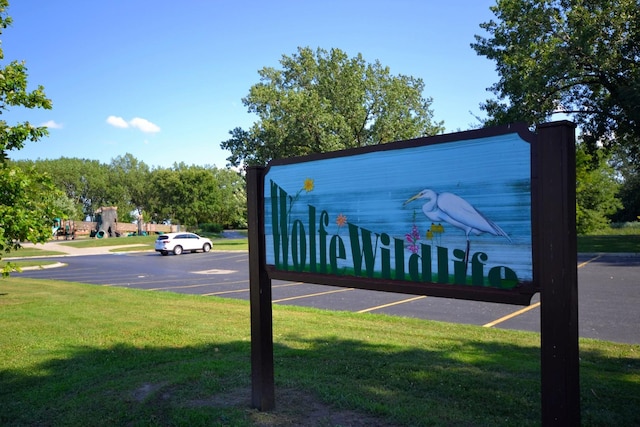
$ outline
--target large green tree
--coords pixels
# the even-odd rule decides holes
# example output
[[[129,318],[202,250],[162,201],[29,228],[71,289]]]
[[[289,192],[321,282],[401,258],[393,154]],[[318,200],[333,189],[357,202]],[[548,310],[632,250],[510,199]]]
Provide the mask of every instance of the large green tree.
[[[47,134],[47,128],[34,126],[27,122],[9,124],[4,120],[0,120],[0,256],[20,247],[21,242],[27,241],[36,242],[43,242],[51,237],[51,227],[54,218],[62,213],[60,199],[62,195],[52,184],[48,177],[30,168],[23,169],[8,161],[11,151],[21,149],[27,141],[37,141]],[[27,89],[27,70],[24,63],[14,61],[0,68],[0,114],[13,108],[41,108],[50,109],[52,104],[45,94],[42,85],[33,90]],[[12,18],[7,14],[8,0],[0,0],[0,35],[12,22]],[[12,266],[3,269],[3,274],[8,274]],[[4,59],[4,52],[0,48],[0,60]]]
[[[421,79],[402,75],[393,76],[389,69],[378,62],[367,63],[360,54],[352,58],[339,49],[326,50],[322,49],[298,48],[297,53],[290,56],[284,55],[280,61],[281,69],[266,67],[259,70],[260,82],[251,87],[248,95],[242,100],[248,111],[257,115],[259,119],[247,130],[238,127],[230,131],[231,138],[220,145],[232,153],[228,160],[232,166],[263,165],[272,159],[358,147],[435,134],[443,132],[442,122],[433,122],[433,113],[430,107],[432,99],[423,97],[424,83]]]
[[[546,122],[556,113],[568,114],[580,127],[584,141],[592,150],[597,145],[620,148],[629,156],[640,159],[640,5],[637,0],[499,0],[491,8],[497,19],[479,25],[488,32],[489,37],[476,36],[476,43],[471,45],[476,52],[494,61],[500,80],[489,89],[497,96],[481,106],[488,114],[488,124],[499,124],[523,120],[530,123]]]
[[[476,43],[471,45],[477,53],[495,61],[500,80],[489,89],[497,98],[487,100],[482,106],[489,116],[485,124],[492,125],[520,121],[539,123],[558,117],[569,116],[579,127],[581,142],[578,154],[588,157],[578,162],[577,205],[581,231],[591,231],[606,223],[620,205],[616,197],[617,185],[605,160],[615,159],[619,167],[617,176],[622,178],[620,195],[625,208],[617,220],[634,220],[638,213],[637,189],[640,159],[640,3],[636,0],[498,0],[492,9],[497,19],[479,25],[488,32],[489,37],[476,36]],[[593,205],[594,200],[598,200],[602,208]],[[597,185],[585,184],[601,180]]]
[[[166,169],[162,168],[151,171],[149,177],[149,189],[148,210],[152,220],[159,222],[168,220],[174,223],[193,226],[205,223],[214,223],[223,226],[246,226],[245,208],[246,202],[244,181],[239,173],[228,169],[218,169],[214,167],[204,166],[187,165],[183,163],[175,163],[172,168]]]
[[[62,157],[54,160],[23,161],[15,162],[19,164],[32,164],[39,172],[49,174],[57,188],[64,192],[75,203],[78,212],[73,219],[82,219],[86,216],[92,216],[99,207],[125,203],[126,197],[120,189],[120,175],[117,168],[99,162],[95,160]],[[127,201],[126,206],[131,206]]]
[[[109,167],[110,184],[109,186],[116,204],[121,208],[120,212],[121,220],[125,220],[125,215],[128,216],[130,211],[137,211],[138,214],[144,214],[148,206],[148,197],[150,168],[142,161],[137,160],[132,154],[127,153],[123,156],[118,156],[111,160]],[[135,218],[126,218],[126,220],[132,220]]]

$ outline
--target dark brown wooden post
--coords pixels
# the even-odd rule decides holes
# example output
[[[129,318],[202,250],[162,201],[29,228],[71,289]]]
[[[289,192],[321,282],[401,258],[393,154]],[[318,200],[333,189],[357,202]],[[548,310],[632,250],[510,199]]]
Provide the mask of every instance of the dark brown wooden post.
[[[273,343],[272,326],[272,304],[271,281],[266,271],[264,208],[264,167],[248,167],[247,172],[247,202],[249,258],[250,298],[251,326],[251,368],[252,390],[251,403],[253,407],[263,411],[267,411],[275,408]]]
[[[577,256],[575,191],[576,187],[575,156],[575,125],[567,121],[539,124],[537,141],[532,145],[532,212],[534,268],[534,276],[541,289],[541,394],[542,426],[580,426],[579,360],[578,319]]]

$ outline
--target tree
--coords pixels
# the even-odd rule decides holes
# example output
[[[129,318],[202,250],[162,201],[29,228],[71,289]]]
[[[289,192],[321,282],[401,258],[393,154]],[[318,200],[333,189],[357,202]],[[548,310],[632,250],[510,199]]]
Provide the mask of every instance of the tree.
[[[622,182],[619,194],[619,197],[624,207],[611,218],[616,222],[631,222],[640,220],[640,164],[633,159],[626,156],[615,155],[613,163],[617,173],[620,177]]]
[[[358,147],[435,134],[443,132],[442,122],[433,122],[430,107],[432,100],[423,98],[424,85],[423,80],[403,75],[392,76],[388,67],[383,67],[378,61],[368,65],[360,54],[352,59],[339,49],[313,51],[309,48],[298,48],[297,54],[282,57],[280,70],[268,67],[259,70],[260,82],[251,87],[248,96],[242,100],[249,112],[257,114],[259,120],[248,130],[237,128],[230,131],[232,138],[221,143],[221,147],[232,152],[228,160],[232,166],[264,165],[272,159]]]
[[[615,177],[615,171],[609,164],[602,150],[591,155],[582,144],[578,144],[576,149],[576,231],[582,234],[600,230],[609,224],[609,217],[622,207],[617,195],[620,186]]]
[[[501,124],[517,121],[535,123],[547,121],[552,115],[559,113],[569,114],[581,129],[584,141],[592,152],[597,145],[620,148],[635,159],[640,161],[640,6],[637,0],[499,0],[491,9],[498,19],[481,24],[491,37],[476,36],[476,43],[471,45],[477,53],[495,61],[500,80],[489,89],[498,97],[481,105],[488,115],[487,124]]]
[[[24,170],[8,162],[9,151],[21,149],[27,141],[36,141],[48,134],[46,127],[36,127],[27,122],[10,125],[4,120],[0,120],[0,259],[3,254],[19,248],[22,241],[43,242],[51,237],[51,226],[54,218],[62,213],[59,204],[61,193],[57,191],[47,176],[39,173],[32,169]],[[14,61],[0,69],[0,114],[14,107],[51,109],[52,102],[46,97],[42,85],[31,91],[27,90],[27,70],[24,64]],[[7,13],[8,0],[0,0],[0,34],[13,22]],[[8,265],[3,270],[3,275],[7,275],[13,266]],[[4,53],[0,48],[0,59],[4,59]]]
[[[182,162],[169,169],[156,169],[151,171],[149,185],[154,191],[149,193],[149,209],[151,217],[154,221],[161,222],[167,220],[176,223],[192,226],[205,223],[213,223],[225,226],[241,226],[246,225],[245,207],[246,201],[244,180],[238,173],[228,169],[223,170],[207,166],[188,166]]]
[[[220,190],[220,196],[215,206],[211,206],[212,214],[212,222],[228,228],[247,228],[246,195],[246,184],[243,176],[239,173],[230,169],[217,169],[215,168],[211,170]]]
[[[37,170],[50,176],[58,189],[66,193],[67,197],[73,200],[80,212],[76,216],[92,216],[99,207],[104,206],[122,204],[125,197],[119,187],[118,173],[108,165],[102,164],[96,160],[60,157],[62,158],[51,160],[39,160],[35,162],[25,161],[16,162],[20,164],[33,164]]]
[[[123,156],[119,156],[111,160],[110,169],[111,184],[110,188],[117,191],[115,195],[123,201],[119,204],[128,213],[129,206],[141,214],[147,209],[148,187],[150,169],[145,163],[136,159],[132,154],[127,153]]]

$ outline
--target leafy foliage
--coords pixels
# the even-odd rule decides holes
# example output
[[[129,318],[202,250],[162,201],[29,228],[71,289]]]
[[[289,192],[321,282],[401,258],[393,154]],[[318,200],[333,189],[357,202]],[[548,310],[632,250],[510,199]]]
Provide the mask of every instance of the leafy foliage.
[[[605,228],[609,223],[608,217],[616,212],[622,205],[617,196],[619,185],[615,178],[615,171],[608,163],[601,151],[590,155],[581,143],[576,148],[576,177],[577,181],[576,192],[576,227],[578,233],[583,234]]]
[[[313,51],[309,48],[298,48],[298,52],[291,56],[284,55],[280,61],[282,69],[266,67],[259,71],[261,81],[250,88],[249,95],[242,100],[249,112],[256,114],[259,119],[248,131],[238,127],[230,131],[231,139],[221,143],[222,148],[231,151],[232,155],[227,160],[234,166],[264,165],[271,159],[346,149],[435,134],[443,131],[442,122],[432,122],[431,99],[422,97],[424,86],[423,80],[401,75],[392,76],[388,67],[383,67],[378,61],[368,65],[360,54],[352,58],[339,49]]]
[[[582,130],[585,143],[592,149],[598,142],[610,147],[618,145],[631,150],[629,154],[637,158],[640,153],[640,27],[640,8],[637,0],[592,1],[587,0],[500,0],[491,9],[499,20],[480,24],[492,37],[476,36],[476,43],[471,45],[478,54],[495,61],[500,80],[489,89],[499,98],[487,101],[483,106],[489,116],[489,124],[523,121],[531,123],[546,121],[555,113],[570,114]]]
[[[578,202],[578,224],[587,230],[603,225],[620,204],[612,198],[616,185],[611,186],[610,171],[598,152],[600,146],[612,153],[622,184],[621,199],[625,207],[621,214],[614,216],[619,220],[635,220],[640,210],[637,195],[639,178],[637,166],[640,162],[640,5],[637,0],[500,0],[491,8],[497,19],[480,24],[490,37],[476,36],[476,43],[471,45],[477,53],[495,61],[500,80],[489,88],[498,98],[487,100],[481,107],[489,114],[485,124],[492,125],[523,121],[530,123],[543,122],[560,113],[567,115],[579,125],[583,146],[579,150],[584,154],[588,151],[599,170],[586,163],[578,164]],[[601,201],[605,205],[597,207],[594,201]]]
[[[60,216],[69,209],[68,201],[62,192],[56,189],[48,176],[44,174],[40,174],[31,169],[24,170],[5,163],[0,164],[0,218],[0,258],[5,254],[20,248],[23,241],[44,242],[51,238],[53,219]],[[11,270],[12,265],[8,265],[2,271],[2,275],[7,275]]]
[[[69,210],[69,205],[62,192],[56,190],[49,178],[31,168],[22,169],[8,161],[9,151],[21,149],[28,140],[34,142],[47,135],[47,127],[36,127],[27,122],[10,125],[4,120],[0,121],[0,256],[19,248],[22,241],[45,242],[51,235],[51,225],[54,218]],[[46,97],[42,85],[31,91],[27,90],[27,70],[25,64],[14,61],[0,68],[0,114],[14,107],[52,109],[51,101]],[[0,34],[13,22],[7,14],[8,0],[0,0]],[[1,272],[6,276],[12,268],[8,264]],[[4,59],[4,53],[0,48],[0,59]]]
[[[238,173],[228,169],[218,169],[214,167],[188,166],[180,162],[169,169],[156,169],[150,173],[149,186],[154,190],[149,193],[149,209],[153,220],[160,222],[167,219],[179,224],[194,225],[205,223],[213,223],[234,226],[246,226],[246,215],[245,211],[246,199],[244,181]]]
[[[203,166],[189,166],[183,163],[176,164],[171,168],[159,168],[151,170],[146,164],[129,153],[112,159],[108,165],[94,160],[71,158],[62,158],[54,160],[20,161],[15,164],[25,167],[32,167],[39,172],[48,174],[57,188],[63,192],[76,209],[68,217],[76,219],[94,215],[95,211],[102,206],[118,206],[119,221],[126,222],[135,220],[132,212],[142,213],[144,221],[162,222],[166,221],[194,226],[203,223],[214,223],[230,227],[246,227],[246,199],[244,178],[234,170]]]
[[[613,161],[616,171],[619,175],[622,182],[619,194],[620,199],[623,203],[623,208],[611,217],[614,222],[632,222],[640,220],[640,162],[623,152],[618,151],[614,154]]]

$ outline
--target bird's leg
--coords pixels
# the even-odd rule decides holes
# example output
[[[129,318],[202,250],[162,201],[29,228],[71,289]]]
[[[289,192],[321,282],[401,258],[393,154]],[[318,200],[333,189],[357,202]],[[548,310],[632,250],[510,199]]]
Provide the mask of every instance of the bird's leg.
[[[465,276],[467,275],[468,267],[469,256],[470,250],[470,241],[471,240],[467,239],[466,245],[465,258],[464,256],[465,268]]]

